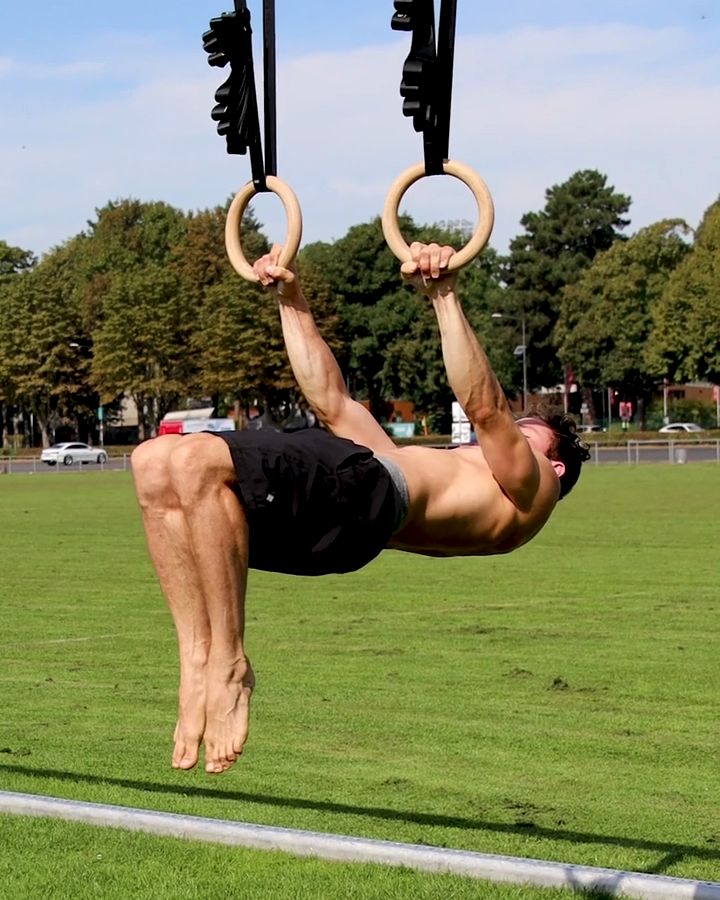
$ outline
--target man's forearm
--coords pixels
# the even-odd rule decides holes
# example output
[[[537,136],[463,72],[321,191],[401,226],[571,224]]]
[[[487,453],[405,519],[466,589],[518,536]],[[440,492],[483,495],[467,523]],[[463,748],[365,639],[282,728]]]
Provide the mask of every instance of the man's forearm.
[[[338,406],[344,401],[348,394],[343,376],[332,352],[318,330],[309,306],[302,293],[298,291],[290,300],[279,296],[279,310],[284,339],[292,370],[303,394],[322,422],[331,421]]]
[[[481,427],[499,414],[509,414],[509,408],[503,390],[490,365],[488,358],[467,321],[458,299],[454,291],[447,291],[432,298],[441,336],[443,358],[450,386],[466,414],[473,424]]]

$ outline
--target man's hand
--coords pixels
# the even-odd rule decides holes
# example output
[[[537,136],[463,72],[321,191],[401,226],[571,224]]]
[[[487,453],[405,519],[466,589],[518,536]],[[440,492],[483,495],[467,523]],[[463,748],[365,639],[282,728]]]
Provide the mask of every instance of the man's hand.
[[[297,273],[294,263],[288,268],[284,268],[278,265],[282,249],[282,245],[273,245],[271,251],[257,260],[253,265],[253,269],[257,275],[260,283],[275,290],[280,298],[284,301],[291,301],[298,298],[301,294]]]
[[[401,264],[401,274],[404,280],[412,284],[422,293],[431,298],[437,297],[454,290],[456,278],[456,273],[447,273],[447,264],[456,251],[450,246],[441,246],[433,243],[429,245],[414,241],[410,246],[412,260]]]

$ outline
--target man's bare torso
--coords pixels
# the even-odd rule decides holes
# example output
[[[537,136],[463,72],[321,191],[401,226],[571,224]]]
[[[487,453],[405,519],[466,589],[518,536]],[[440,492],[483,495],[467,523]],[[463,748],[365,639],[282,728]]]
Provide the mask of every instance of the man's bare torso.
[[[392,459],[402,470],[407,482],[410,500],[407,520],[388,545],[392,548],[433,556],[488,555],[508,552],[527,542],[542,528],[554,508],[558,494],[557,479],[547,459],[536,454],[541,476],[537,499],[528,512],[522,512],[505,495],[493,476],[480,448],[476,446],[453,449],[437,449],[412,446],[382,452],[382,456]]]

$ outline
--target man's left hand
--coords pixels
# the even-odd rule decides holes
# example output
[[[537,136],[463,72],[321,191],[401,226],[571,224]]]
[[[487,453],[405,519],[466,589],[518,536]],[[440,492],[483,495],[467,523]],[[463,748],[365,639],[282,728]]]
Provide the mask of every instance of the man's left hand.
[[[404,280],[414,285],[420,292],[429,297],[439,296],[454,289],[457,274],[446,271],[449,261],[456,251],[449,245],[441,246],[435,243],[429,244],[414,242],[409,246],[413,258],[401,265],[401,274]]]

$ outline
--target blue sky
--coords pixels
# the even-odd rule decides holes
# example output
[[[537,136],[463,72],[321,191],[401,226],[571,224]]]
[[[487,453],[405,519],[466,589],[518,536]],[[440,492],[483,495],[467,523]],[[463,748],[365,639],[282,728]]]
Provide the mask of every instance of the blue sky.
[[[450,155],[473,166],[489,184],[497,209],[492,244],[502,251],[518,230],[522,213],[543,207],[545,190],[582,168],[598,168],[617,189],[632,196],[631,231],[664,217],[684,217],[693,227],[720,192],[720,9],[717,0],[590,2],[571,0],[491,3],[459,0]],[[152,0],[109,3],[104,0],[37,0],[30,6],[4,0],[0,6],[0,239],[40,253],[79,232],[107,200],[131,196],[196,209],[221,203],[250,177],[247,157],[228,157],[209,117],[214,91],[225,76],[207,66],[200,40],[210,18],[232,8],[232,0]],[[421,139],[402,116],[398,87],[410,36],[390,31],[393,0],[346,0],[342,3],[277,0],[278,56],[278,171],[295,189],[303,207],[305,240],[330,240],[379,213],[388,186],[399,172],[422,157]],[[449,178],[425,179],[407,194],[403,206],[419,221],[473,219],[473,207],[466,190]],[[285,222],[277,199],[259,197],[256,210],[270,237],[281,240]],[[262,3],[249,0],[258,32]]]

